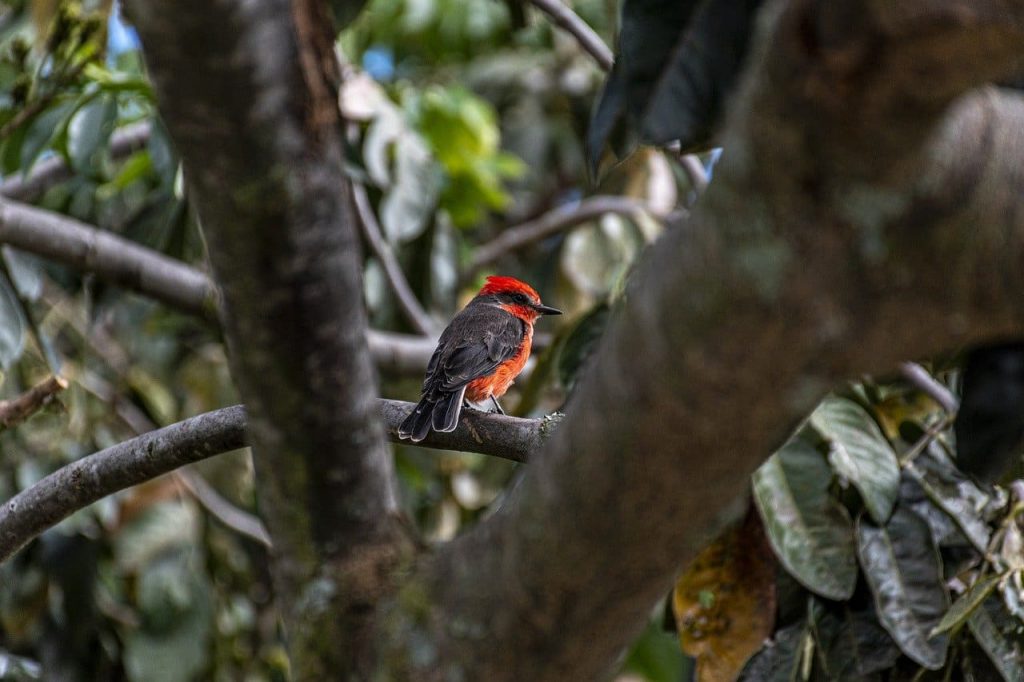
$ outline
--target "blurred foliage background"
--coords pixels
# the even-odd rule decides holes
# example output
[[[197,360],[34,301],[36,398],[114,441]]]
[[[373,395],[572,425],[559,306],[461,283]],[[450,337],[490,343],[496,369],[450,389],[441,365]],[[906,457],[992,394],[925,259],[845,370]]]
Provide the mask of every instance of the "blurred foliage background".
[[[589,178],[585,142],[605,76],[592,57],[532,6],[512,0],[372,0],[337,39],[345,80],[339,103],[347,122],[347,159],[367,240],[364,294],[373,328],[407,334],[437,332],[492,271],[521,277],[568,314],[543,323],[535,357],[504,405],[512,413],[533,417],[558,410],[571,392],[640,250],[683,218],[711,172],[716,153],[684,158],[670,149],[641,148]],[[1021,499],[963,476],[955,467],[956,443],[951,416],[916,385],[898,379],[860,382],[829,398],[755,476],[752,510],[747,519],[708,547],[651,615],[650,625],[623,660],[619,680],[841,680],[1024,679]],[[64,521],[0,567],[0,680],[115,680],[284,680],[288,674],[247,451],[210,460],[106,499]],[[158,117],[133,32],[111,1],[9,0],[0,11],[0,194],[77,219],[203,269],[203,244],[177,159]],[[0,433],[0,499],[6,499],[65,463],[153,428],[237,402],[218,332],[204,323],[70,269],[3,246],[0,262],[0,397],[14,397],[53,373],[70,384],[46,410]],[[402,505],[428,542],[449,540],[498,502],[516,466],[481,455],[395,447]],[[611,45],[621,8],[610,0],[578,0],[570,6]],[[415,400],[422,376],[417,373],[383,372],[382,395]],[[959,390],[959,360],[951,357],[931,368],[944,387]],[[394,265],[414,295],[413,310],[395,294]],[[641,55],[649,43],[641,30],[623,47]],[[528,232],[533,236],[510,245],[496,238]],[[671,35],[649,49],[669,51]],[[648,24],[674,31],[653,14]],[[650,550],[671,552],[652,537]]]

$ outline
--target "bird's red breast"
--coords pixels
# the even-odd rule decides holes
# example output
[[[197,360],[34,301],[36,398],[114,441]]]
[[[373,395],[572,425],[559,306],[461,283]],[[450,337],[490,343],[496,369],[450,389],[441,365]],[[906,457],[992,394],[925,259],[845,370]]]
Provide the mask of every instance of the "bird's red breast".
[[[500,364],[492,374],[475,379],[467,383],[465,398],[471,402],[482,402],[492,397],[499,398],[503,396],[514,382],[515,378],[521,373],[530,355],[532,346],[533,326],[527,323],[524,335],[517,352],[509,359]]]

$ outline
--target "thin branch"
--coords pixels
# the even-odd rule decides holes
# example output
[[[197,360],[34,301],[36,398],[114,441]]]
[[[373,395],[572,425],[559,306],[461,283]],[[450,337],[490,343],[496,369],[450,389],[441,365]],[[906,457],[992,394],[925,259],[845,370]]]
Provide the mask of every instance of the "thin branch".
[[[400,307],[408,320],[420,334],[431,335],[437,332],[436,323],[420,304],[408,282],[392,249],[385,239],[364,186],[356,182],[352,182],[353,200],[363,234],[370,248],[382,266],[386,277]]]
[[[558,0],[529,0],[533,5],[550,17],[554,24],[558,26],[573,36],[584,50],[590,54],[604,71],[608,71],[612,68],[614,61],[614,55],[598,34],[571,9]]]
[[[632,198],[615,196],[594,196],[575,203],[561,206],[531,221],[503,230],[499,236],[477,248],[464,276],[470,277],[506,254],[609,213],[632,215],[651,212],[651,208],[644,202]]]
[[[0,562],[5,560],[38,535],[73,513],[109,495],[199,461],[247,446],[246,415],[242,406],[232,406],[197,416],[126,441],[66,465],[10,499],[0,507]],[[537,451],[559,422],[560,418],[525,419],[470,410],[464,410],[457,429],[450,433],[432,433],[416,446],[436,449],[475,452],[523,463]],[[397,427],[414,407],[413,403],[380,399],[378,406],[390,440],[397,442]],[[231,526],[237,529],[239,518],[234,509]],[[260,532],[251,527],[252,535]]]
[[[0,196],[22,201],[31,201],[37,198],[50,188],[72,177],[74,172],[61,156],[56,155],[36,163],[27,177],[15,176],[6,178],[0,184]],[[115,160],[123,158],[143,148],[148,142],[152,129],[148,122],[139,122],[117,130],[111,136],[110,150],[111,156]]]
[[[916,388],[933,399],[946,413],[955,414],[959,407],[959,402],[953,393],[933,377],[921,365],[911,362],[900,363],[899,369],[902,376]]]
[[[66,389],[68,385],[67,380],[59,376],[51,376],[15,398],[0,401],[0,425],[3,429],[10,428],[19,424],[54,401],[59,393]]]
[[[238,508],[226,499],[196,471],[189,467],[184,467],[174,472],[175,479],[215,518],[231,530],[252,539],[268,548],[272,547],[272,541],[262,521],[256,516]]]
[[[691,154],[681,154],[679,158],[680,163],[690,182],[694,192],[698,196],[704,193],[709,183],[708,174],[698,156]]]

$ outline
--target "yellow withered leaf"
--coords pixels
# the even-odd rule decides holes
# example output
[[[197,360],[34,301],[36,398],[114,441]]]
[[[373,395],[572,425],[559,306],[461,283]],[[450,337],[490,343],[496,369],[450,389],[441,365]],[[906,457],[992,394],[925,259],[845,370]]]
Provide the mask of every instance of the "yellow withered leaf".
[[[775,588],[776,564],[756,511],[750,509],[743,521],[725,532],[701,552],[677,581],[673,595],[673,611],[676,618],[682,650],[697,659],[696,682],[734,682],[747,661],[771,634],[775,618]]]

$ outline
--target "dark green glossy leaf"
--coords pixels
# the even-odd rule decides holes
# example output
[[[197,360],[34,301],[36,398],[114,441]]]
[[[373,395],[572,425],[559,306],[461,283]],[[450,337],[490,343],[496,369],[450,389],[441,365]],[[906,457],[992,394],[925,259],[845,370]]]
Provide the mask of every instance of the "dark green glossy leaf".
[[[603,149],[610,139],[626,136],[635,138],[648,103],[671,57],[674,46],[700,2],[699,0],[625,0],[622,7],[621,22],[615,62],[594,110],[587,137],[587,152],[591,167],[595,171]],[[615,145],[618,155],[628,153],[630,145],[619,140],[620,144]]]
[[[0,171],[4,175],[11,175],[20,171],[21,155],[21,150],[25,140],[28,129],[27,126],[20,126],[8,135],[2,141],[2,153],[0,153]]]
[[[684,151],[707,148],[714,129],[720,123],[726,99],[731,92],[742,67],[760,0],[716,0],[667,2],[663,0],[627,0],[623,5],[622,22],[615,64],[596,107],[588,134],[587,151],[591,166],[595,170],[606,143],[619,137],[618,154],[624,154],[636,137],[659,144],[679,139]]]
[[[871,416],[858,404],[845,398],[830,396],[814,411],[809,422],[830,444],[829,460],[837,474],[851,483],[860,493],[869,512],[877,524],[884,524],[891,513],[899,492],[899,465],[894,451]]]
[[[996,588],[1002,576],[992,575],[977,581],[963,594],[956,600],[937,626],[933,629],[932,634],[938,634],[959,628],[988,597]]]
[[[28,173],[41,153],[46,150],[55,136],[62,128],[67,117],[72,113],[76,104],[70,101],[64,101],[46,110],[36,117],[28,128],[20,153],[20,168],[24,173]]]
[[[982,603],[981,607],[975,610],[968,622],[971,632],[976,640],[985,651],[1006,682],[1019,682],[1024,679],[1024,623],[1011,617],[1004,609],[998,596],[992,595]]]
[[[601,303],[585,314],[575,325],[564,341],[559,351],[557,361],[559,378],[567,390],[572,390],[581,369],[596,347],[598,341],[603,334],[610,314],[610,307],[605,303]]]
[[[989,527],[983,515],[991,499],[980,487],[957,470],[950,461],[934,448],[930,448],[904,467],[907,475],[919,484],[931,502],[948,515],[976,549],[983,552],[987,546],[991,535]]]
[[[856,583],[857,571],[853,526],[847,512],[828,492],[832,473],[823,455],[801,437],[796,437],[770,458],[753,476],[754,498],[764,523],[766,533],[776,554],[789,573],[810,590],[827,598],[841,600],[851,597]]]
[[[24,348],[26,325],[19,300],[12,286],[5,276],[0,275],[0,368],[7,370],[21,355]]]
[[[829,680],[840,682],[852,682],[862,680],[867,676],[891,667],[901,655],[899,648],[880,624],[873,610],[853,611],[847,603],[829,608],[816,598],[811,604],[809,622],[818,647],[819,662]]]
[[[68,128],[68,154],[73,167],[84,172],[92,170],[96,160],[96,154],[112,133],[117,113],[116,99],[112,95],[102,94],[95,97],[76,112],[71,119]]]
[[[725,103],[741,71],[751,37],[754,20],[762,0],[708,0],[702,3],[678,41],[645,113],[643,132],[645,138],[657,144],[679,139],[684,152],[709,147],[711,135],[723,116]]]
[[[766,645],[748,661],[739,677],[737,682],[795,682],[801,679],[801,663],[808,632],[806,627],[802,622],[788,627],[776,633],[772,641]]]
[[[927,523],[910,509],[900,505],[895,510],[886,526],[878,527],[864,517],[857,524],[858,552],[861,564],[874,597],[879,620],[906,655],[928,669],[939,669],[945,661],[948,639],[946,635],[930,636],[931,631],[937,626],[948,609],[949,603],[943,582],[941,562]]]
[[[29,301],[36,301],[42,293],[43,283],[43,270],[41,261],[35,256],[9,247],[3,247],[3,257],[16,290],[23,298]]]

